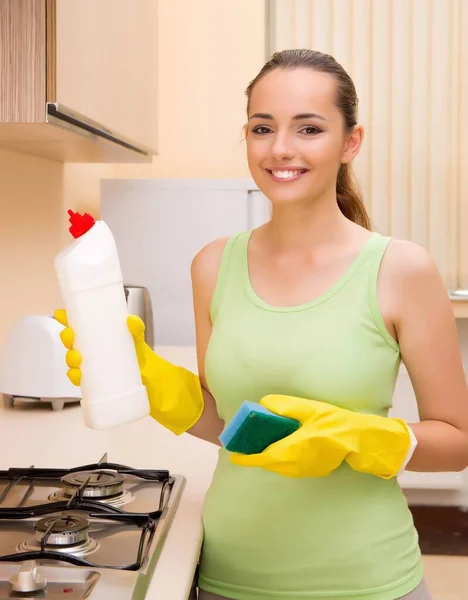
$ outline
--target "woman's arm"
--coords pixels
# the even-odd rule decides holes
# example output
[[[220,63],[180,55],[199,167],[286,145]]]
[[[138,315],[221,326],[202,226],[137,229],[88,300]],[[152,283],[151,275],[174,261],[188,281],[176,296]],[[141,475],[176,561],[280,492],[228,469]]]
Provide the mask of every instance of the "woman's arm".
[[[435,264],[426,251],[419,246],[410,242],[395,240],[390,243],[383,261],[379,283],[379,300],[384,308],[383,312],[390,312],[399,344],[403,361],[408,371],[416,396],[419,412],[420,423],[409,424],[418,440],[418,444],[406,470],[426,472],[460,471],[468,467],[468,388],[465,376],[453,311],[446,289]]]
[[[215,401],[207,385],[205,374],[205,357],[212,329],[210,314],[210,308],[223,252],[227,239],[219,239],[205,246],[194,258],[191,269],[197,352],[198,372],[204,396],[204,411],[199,421],[187,432],[192,435],[221,446],[218,437],[224,427],[224,422],[218,415]]]

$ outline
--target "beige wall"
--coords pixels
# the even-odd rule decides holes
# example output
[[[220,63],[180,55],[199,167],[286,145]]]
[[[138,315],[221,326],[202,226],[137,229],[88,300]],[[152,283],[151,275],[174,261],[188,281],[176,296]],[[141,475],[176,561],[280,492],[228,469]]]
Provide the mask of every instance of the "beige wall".
[[[2,285],[0,309],[0,350],[10,324],[26,313],[48,314],[61,304],[53,266],[54,256],[68,239],[66,227],[66,210],[70,207],[99,214],[99,182],[102,177],[246,177],[248,173],[241,136],[245,107],[244,89],[264,62],[264,4],[262,0],[199,0],[195,3],[183,0],[160,3],[157,31],[159,80],[158,103],[160,152],[151,165],[64,165],[42,159],[0,150],[0,274]]]
[[[159,109],[159,144],[160,154],[151,165],[125,165],[116,167],[116,177],[248,177],[242,140],[242,128],[245,118],[245,88],[264,63],[265,53],[265,10],[263,0],[205,0],[194,2],[175,0],[171,2],[160,2],[159,21],[159,68],[161,85],[158,99]]]

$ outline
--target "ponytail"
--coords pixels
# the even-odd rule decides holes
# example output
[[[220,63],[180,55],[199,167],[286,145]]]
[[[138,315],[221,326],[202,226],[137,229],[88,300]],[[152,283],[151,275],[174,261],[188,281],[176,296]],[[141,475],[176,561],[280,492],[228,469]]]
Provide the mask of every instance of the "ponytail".
[[[369,230],[372,229],[369,217],[363,203],[359,187],[354,176],[351,164],[342,164],[338,172],[336,191],[338,206],[344,216],[359,225]]]

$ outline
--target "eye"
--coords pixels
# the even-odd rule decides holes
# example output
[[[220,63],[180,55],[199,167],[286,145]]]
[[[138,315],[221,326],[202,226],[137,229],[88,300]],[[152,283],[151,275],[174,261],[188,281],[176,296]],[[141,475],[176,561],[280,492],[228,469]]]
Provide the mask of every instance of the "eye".
[[[265,126],[257,126],[252,129],[252,132],[261,135],[263,135],[271,132],[271,130],[269,127]]]
[[[319,133],[321,133],[321,130],[316,127],[312,126],[304,126],[300,131],[300,133],[304,133],[306,135],[316,135]]]

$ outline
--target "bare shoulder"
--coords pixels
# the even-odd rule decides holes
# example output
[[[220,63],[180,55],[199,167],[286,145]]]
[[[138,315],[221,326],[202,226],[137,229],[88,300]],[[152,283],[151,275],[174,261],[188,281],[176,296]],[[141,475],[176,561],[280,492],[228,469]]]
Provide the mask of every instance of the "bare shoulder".
[[[383,268],[393,271],[398,277],[405,277],[437,271],[437,268],[433,259],[427,250],[418,244],[410,241],[397,239],[392,239],[389,244],[382,263]]]
[[[429,252],[423,247],[413,242],[405,240],[393,239],[389,244],[383,259],[381,270],[383,277],[391,279],[393,284],[399,286],[408,287],[413,290],[419,286],[424,285],[431,282],[440,284],[442,280],[436,264]]]
[[[219,238],[211,242],[202,248],[195,256],[192,261],[191,270],[192,287],[195,305],[202,303],[208,311],[215,288],[224,250],[229,237],[225,238]]]
[[[389,244],[382,261],[379,277],[379,287],[383,298],[388,310],[397,322],[406,315],[414,316],[414,313],[424,314],[425,310],[451,310],[450,300],[442,278],[434,259],[425,248],[411,241],[393,239]]]
[[[192,279],[196,280],[200,280],[206,283],[212,280],[216,280],[221,263],[224,250],[229,238],[225,237],[226,238],[219,238],[204,246],[195,256],[192,261],[191,270]]]

